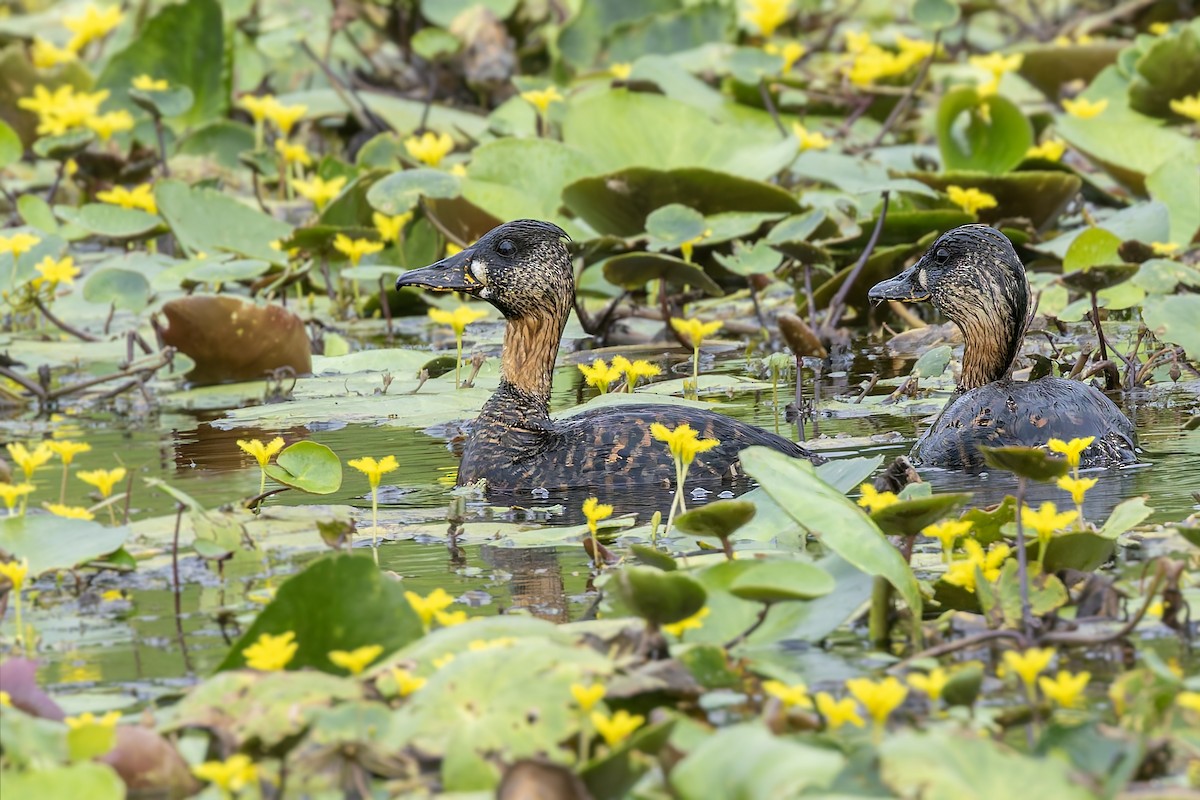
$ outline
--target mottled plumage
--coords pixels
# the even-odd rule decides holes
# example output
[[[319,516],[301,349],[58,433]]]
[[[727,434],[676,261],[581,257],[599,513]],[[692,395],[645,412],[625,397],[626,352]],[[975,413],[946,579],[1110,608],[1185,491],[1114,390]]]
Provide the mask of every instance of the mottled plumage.
[[[493,304],[508,319],[501,359],[502,382],[470,428],[459,473],[460,485],[485,478],[492,489],[506,491],[540,488],[555,490],[577,487],[625,487],[643,484],[670,484],[675,478],[674,462],[665,444],[652,438],[649,427],[656,422],[671,428],[687,422],[704,438],[717,438],[721,445],[697,456],[688,478],[702,484],[738,476],[738,453],[747,446],[764,445],[796,457],[822,460],[791,441],[714,412],[683,407],[646,404],[603,407],[556,419],[549,417],[550,382],[559,342],[575,295],[573,273],[562,230],[547,223],[525,220],[502,224],[462,252],[433,265],[401,275],[396,285],[468,292]]]
[[[930,301],[962,330],[964,337],[963,370],[955,393],[936,421],[913,448],[914,462],[934,466],[977,471],[984,464],[977,446],[1043,446],[1051,437],[1065,440],[1093,436],[1096,440],[1082,455],[1083,466],[1109,466],[1136,462],[1134,427],[1127,417],[1102,393],[1082,382],[1053,378],[1021,383],[1010,379],[1029,316],[1029,288],[1025,270],[1007,238],[985,225],[966,225],[942,235],[916,264],[896,277],[878,284],[870,290],[871,300]]]

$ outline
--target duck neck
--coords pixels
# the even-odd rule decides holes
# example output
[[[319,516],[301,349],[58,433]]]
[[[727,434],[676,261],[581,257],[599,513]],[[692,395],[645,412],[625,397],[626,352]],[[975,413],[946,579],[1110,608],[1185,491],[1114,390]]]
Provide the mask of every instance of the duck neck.
[[[987,282],[970,292],[964,291],[956,300],[952,319],[962,331],[964,339],[963,367],[957,390],[964,392],[1010,377],[1024,334],[1028,319],[1029,293],[1023,268],[1015,281]]]
[[[514,391],[530,408],[525,411],[540,411],[541,416],[548,416],[551,381],[562,333],[570,310],[553,309],[508,320],[501,355],[501,388],[511,395]]]

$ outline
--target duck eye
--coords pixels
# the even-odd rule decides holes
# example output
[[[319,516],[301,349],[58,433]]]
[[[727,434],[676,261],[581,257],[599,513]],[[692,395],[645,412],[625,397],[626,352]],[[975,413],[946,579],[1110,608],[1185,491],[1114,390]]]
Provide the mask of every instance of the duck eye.
[[[949,260],[950,254],[945,248],[939,248],[935,254],[935,262],[940,265],[944,265]]]
[[[510,239],[502,239],[496,246],[496,251],[501,255],[505,257],[511,257],[515,255],[517,251],[517,247]]]

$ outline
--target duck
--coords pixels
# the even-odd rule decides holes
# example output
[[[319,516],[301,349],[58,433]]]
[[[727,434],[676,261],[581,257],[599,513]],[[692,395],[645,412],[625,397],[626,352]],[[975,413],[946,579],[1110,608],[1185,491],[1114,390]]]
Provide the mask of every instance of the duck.
[[[1018,446],[1045,447],[1050,439],[1093,438],[1081,456],[1081,467],[1120,467],[1137,461],[1136,435],[1133,423],[1107,396],[1085,382],[1050,377],[1016,382],[1011,376],[1030,317],[1030,289],[1023,264],[1005,234],[984,224],[959,226],[941,235],[909,269],[872,287],[867,294],[871,301],[929,302],[961,330],[964,342],[961,375],[944,409],[915,445],[910,456],[915,464],[977,473],[985,466],[979,447]]]
[[[511,493],[537,489],[553,491],[598,487],[619,488],[643,485],[670,486],[675,479],[674,460],[664,443],[654,439],[650,428],[655,422],[672,429],[686,422],[703,439],[716,439],[720,444],[697,455],[688,472],[689,483],[727,482],[740,477],[739,452],[757,444],[818,464],[825,460],[785,438],[710,410],[663,404],[626,404],[589,409],[557,420],[549,415],[551,380],[563,331],[573,306],[575,286],[567,233],[550,222],[522,219],[501,224],[464,249],[433,264],[398,276],[396,288],[419,287],[438,292],[459,292],[491,303],[507,320],[501,352],[500,384],[469,428],[456,481],[462,486],[486,479],[488,491]]]

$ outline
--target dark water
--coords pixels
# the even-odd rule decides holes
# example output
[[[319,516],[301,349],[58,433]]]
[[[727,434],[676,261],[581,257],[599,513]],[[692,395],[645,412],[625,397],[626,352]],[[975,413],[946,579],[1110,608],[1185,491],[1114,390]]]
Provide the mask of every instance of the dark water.
[[[176,691],[212,671],[259,607],[248,596],[296,571],[325,551],[315,535],[309,548],[270,551],[270,580],[257,556],[241,553],[226,565],[224,579],[194,556],[181,559],[185,583],[177,621],[170,572],[162,558],[151,559],[133,576],[100,575],[78,596],[44,579],[26,617],[42,635],[42,679],[75,710],[138,705]],[[203,416],[164,413],[154,420],[69,417],[32,427],[13,421],[8,426],[14,437],[29,438],[50,427],[60,436],[86,439],[94,450],[77,458],[78,469],[113,466],[113,453],[138,476],[162,478],[211,509],[257,492],[258,467],[236,447],[237,438],[309,438],[330,447],[345,460],[363,455],[396,454],[402,467],[386,477],[395,485],[382,493],[381,524],[402,510],[426,509],[429,519],[445,519],[458,460],[446,438],[453,425],[428,432],[384,425],[331,426],[320,420],[298,420],[286,430],[217,429]],[[443,536],[385,543],[380,550],[381,567],[403,577],[407,587],[424,594],[439,586],[469,602],[472,614],[491,614],[516,607],[558,622],[577,618],[592,605],[587,559],[581,548],[449,547]],[[1098,473],[1101,483],[1088,495],[1084,517],[1099,522],[1119,501],[1144,493],[1155,510],[1152,521],[1178,520],[1197,508],[1200,474],[1194,463],[1200,452],[1180,437],[1183,423],[1197,410],[1196,385],[1130,398],[1126,408],[1137,424],[1146,463],[1136,468]],[[817,442],[827,456],[881,455],[888,459],[908,452],[918,433],[918,418],[879,414],[848,418],[819,418],[822,435],[852,439]],[[877,357],[868,347],[850,365],[821,379],[821,398],[856,395],[866,376],[906,374],[912,362]],[[968,476],[927,469],[921,474],[939,490],[974,491],[974,506],[995,503],[1016,486],[1008,475]],[[505,500],[510,505],[550,510],[509,513],[552,525],[580,523],[578,508],[586,493],[551,495],[532,492]],[[770,390],[722,397],[724,412],[771,430],[776,425]],[[606,497],[620,513],[666,511],[672,494],[667,490],[644,489]],[[559,411],[589,398],[574,366],[561,366],[556,373],[552,405]],[[369,525],[368,486],[364,477],[347,468],[343,488],[321,502],[367,509],[362,524]],[[137,487],[131,506],[132,520],[171,514],[174,502],[164,494]],[[731,352],[705,370],[742,374],[746,362]],[[1064,500],[1062,491],[1046,486],[1031,488],[1029,501]],[[270,504],[301,505],[313,503],[311,496],[286,493],[271,498]],[[464,513],[468,519],[488,512],[482,500],[467,500]],[[68,503],[86,504],[83,484],[73,480]],[[125,599],[103,599],[104,591],[129,589]],[[790,386],[780,389],[781,403],[791,398]],[[806,378],[805,396],[812,394],[811,378]]]

